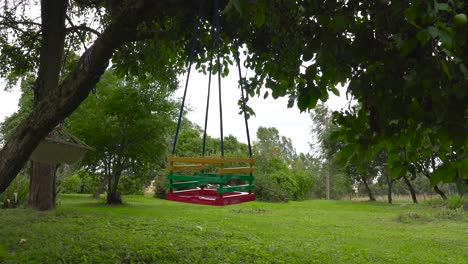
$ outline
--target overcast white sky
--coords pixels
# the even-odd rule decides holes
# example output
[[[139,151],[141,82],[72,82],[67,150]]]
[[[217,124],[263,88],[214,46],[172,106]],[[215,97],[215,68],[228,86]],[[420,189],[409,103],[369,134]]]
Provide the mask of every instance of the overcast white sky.
[[[251,139],[255,141],[255,135],[258,127],[275,127],[279,130],[280,134],[291,138],[295,148],[299,152],[307,153],[310,150],[308,142],[312,142],[312,137],[309,132],[312,124],[308,113],[300,113],[297,107],[287,109],[287,98],[281,98],[274,100],[271,96],[263,100],[263,96],[259,98],[250,98],[249,105],[256,111],[256,116],[252,116],[249,120]],[[238,114],[239,110],[237,102],[240,97],[240,90],[237,86],[237,79],[236,71],[233,69],[227,78],[222,79],[223,116],[224,136],[231,134],[237,137],[241,142],[247,142],[244,123],[243,116]],[[208,76],[192,71],[187,94],[187,101],[186,106],[192,109],[188,116],[189,119],[203,127],[206,103],[207,84]],[[0,81],[0,123],[8,116],[17,111],[20,94],[19,88],[15,88],[10,92],[3,91],[4,83]],[[219,137],[219,114],[217,84],[217,78],[213,78],[212,83],[212,89],[208,127],[208,134],[214,137]],[[339,110],[345,106],[347,102],[344,96],[344,89],[341,89],[341,98],[331,94],[327,104],[332,110]],[[176,96],[181,97],[183,93],[183,87],[185,84],[185,75],[181,79],[181,88],[177,91]]]

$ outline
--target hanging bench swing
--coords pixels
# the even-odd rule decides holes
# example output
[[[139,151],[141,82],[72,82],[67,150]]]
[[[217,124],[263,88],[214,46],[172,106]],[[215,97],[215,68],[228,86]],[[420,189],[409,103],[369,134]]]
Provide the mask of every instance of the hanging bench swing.
[[[82,159],[86,152],[94,149],[87,145],[71,134],[64,131],[60,128],[57,128],[44,139],[38,145],[31,155],[31,160],[38,162],[52,164],[61,164],[65,163],[71,165]]]
[[[253,166],[256,160],[252,158],[252,152],[245,102],[239,58],[238,41],[237,37],[233,38],[236,51],[235,55],[239,73],[241,93],[242,109],[244,117],[249,153],[249,158],[242,158],[224,157],[223,118],[222,120],[220,53],[219,20],[219,8],[218,0],[214,1],[212,36],[212,43],[210,53],[211,59],[209,69],[208,91],[206,108],[202,155],[198,157],[182,157],[176,156],[176,150],[181,121],[183,113],[190,73],[196,47],[201,18],[202,0],[200,0],[199,14],[192,43],[185,87],[172,149],[172,156],[168,158],[169,163],[168,172],[168,190],[165,196],[166,200],[176,201],[189,203],[220,206],[256,200],[253,193],[254,185]],[[217,74],[218,78],[220,121],[220,143],[221,157],[206,157],[206,135],[208,116],[213,59],[214,44],[216,44],[218,69]]]

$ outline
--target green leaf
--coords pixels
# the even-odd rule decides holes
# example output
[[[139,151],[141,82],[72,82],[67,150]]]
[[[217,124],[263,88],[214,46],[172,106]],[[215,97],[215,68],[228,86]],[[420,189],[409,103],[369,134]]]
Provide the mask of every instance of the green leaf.
[[[212,72],[213,76],[215,74],[217,74],[219,66],[218,68],[218,64],[213,64],[212,67]]]
[[[441,182],[448,183],[454,182],[456,175],[457,169],[453,165],[449,163],[445,163],[439,167],[431,174],[430,179],[431,186],[434,186]]]
[[[240,0],[230,0],[223,11],[219,14],[223,15],[227,13],[232,10],[233,6],[239,14],[242,15],[242,11],[240,5]]]
[[[440,65],[442,69],[449,79],[452,79],[452,76],[449,69],[447,64],[443,61],[441,61]]]
[[[402,43],[401,50],[403,54],[405,56],[412,52],[417,46],[418,44],[418,40],[416,38],[412,38],[408,40],[407,40]]]
[[[399,165],[395,165],[389,168],[390,177],[394,179],[397,179],[401,177],[403,173],[405,168],[403,166]]]
[[[265,13],[263,9],[261,9],[256,12],[253,19],[254,19],[254,25],[257,27],[261,27],[264,23],[266,18]]]
[[[348,144],[339,151],[336,156],[337,158],[337,164],[340,166],[344,166],[347,162],[350,157],[354,154],[357,148],[357,145],[355,144]]]
[[[427,29],[423,29],[425,30],[421,30],[417,33],[416,37],[422,44],[426,44],[431,38],[431,34],[429,33]]]
[[[464,64],[462,63],[460,63],[459,66],[460,71],[462,72],[465,80],[468,80],[468,70]]]
[[[436,1],[435,7],[437,10],[442,11],[450,11],[453,9],[446,3],[437,3]]]
[[[269,93],[267,90],[264,94],[263,98],[266,99],[268,97]]]
[[[439,35],[439,31],[436,27],[432,26],[431,26],[427,28],[427,32],[433,37],[431,38],[437,38]]]
[[[414,3],[412,3],[408,9],[404,12],[405,17],[408,22],[409,23],[417,27],[418,27],[416,23],[416,19],[421,16],[421,7]]]
[[[461,178],[464,179],[468,179],[468,159],[462,159],[464,160],[460,160],[453,162],[453,166],[459,173]]]
[[[334,95],[339,96],[340,96],[340,93],[338,89],[337,88],[332,86],[330,89]]]

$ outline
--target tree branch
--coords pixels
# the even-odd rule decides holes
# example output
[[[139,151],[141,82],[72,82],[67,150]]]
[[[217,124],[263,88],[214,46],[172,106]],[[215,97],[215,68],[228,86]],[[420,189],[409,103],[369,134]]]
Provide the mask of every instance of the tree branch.
[[[66,14],[66,19],[71,26],[73,26],[70,28],[74,29],[73,31],[77,34],[85,49],[86,51],[87,49],[87,45],[86,45],[84,37],[80,34],[82,33],[78,31],[76,26],[74,24],[70,17],[67,15]],[[68,30],[69,29],[66,29],[66,34]]]
[[[92,28],[85,25],[77,25],[79,26],[74,26],[67,28],[66,29],[66,34],[67,34],[73,31],[77,33],[78,35],[78,31],[86,31],[94,34],[98,36],[101,34],[100,32]]]

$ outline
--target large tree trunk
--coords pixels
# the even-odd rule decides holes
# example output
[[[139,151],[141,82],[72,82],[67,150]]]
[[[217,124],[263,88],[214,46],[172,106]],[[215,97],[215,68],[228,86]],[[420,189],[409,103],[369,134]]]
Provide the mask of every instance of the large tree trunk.
[[[58,85],[64,47],[65,35],[65,17],[68,1],[64,0],[58,1],[51,1],[41,0],[41,7],[42,34],[41,45],[39,70],[34,89],[34,106],[33,111],[37,111],[38,104],[47,97],[48,93],[52,91]],[[30,194],[29,205],[34,208],[41,210],[50,210],[55,208],[55,195],[56,164],[52,164],[40,163],[32,161],[32,168],[30,178]]]
[[[417,204],[418,203],[415,190],[414,189],[411,183],[406,176],[403,176],[404,181],[408,187],[410,191],[413,202],[413,203]]]
[[[362,181],[364,184],[369,197],[369,201],[376,201],[376,200],[367,182],[367,179],[363,176],[361,176]]]
[[[51,210],[55,208],[56,198],[56,190],[55,186],[56,174],[57,166],[49,164],[37,162],[31,164],[30,182],[29,191],[30,191],[29,198],[29,205],[33,208],[39,210]]]
[[[114,168],[115,171],[110,175],[108,183],[107,202],[107,204],[112,205],[118,205],[122,204],[121,194],[118,190],[118,185],[122,172],[122,168],[121,164],[118,164]],[[120,157],[118,162],[119,163],[120,163]]]
[[[118,185],[120,177],[120,175],[115,175],[111,178],[113,178],[113,181],[109,180],[109,183],[106,202],[110,205],[118,205],[122,204],[121,194],[118,190]]]

